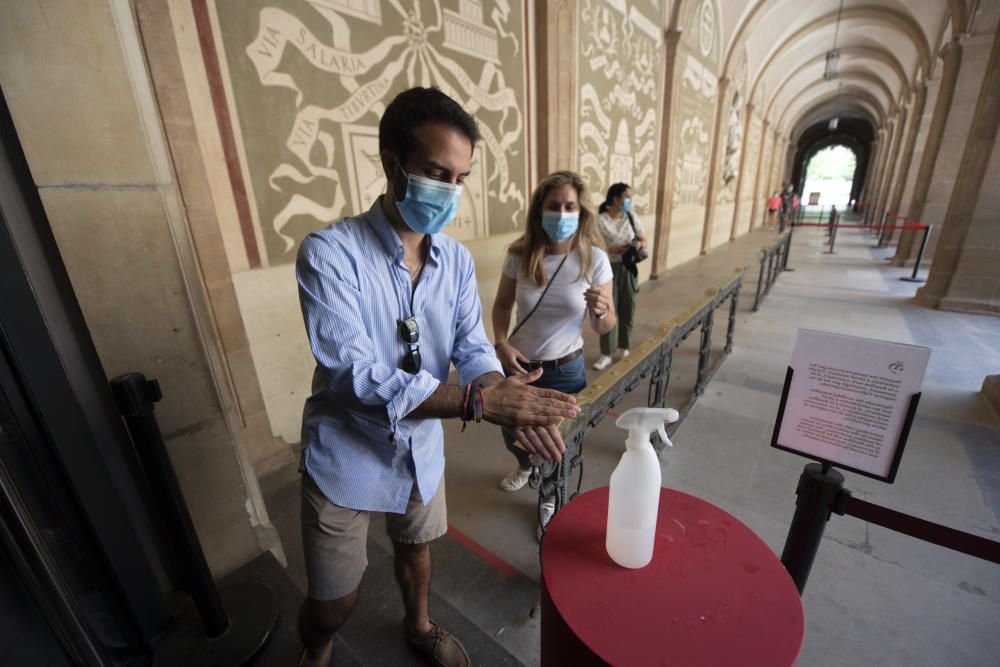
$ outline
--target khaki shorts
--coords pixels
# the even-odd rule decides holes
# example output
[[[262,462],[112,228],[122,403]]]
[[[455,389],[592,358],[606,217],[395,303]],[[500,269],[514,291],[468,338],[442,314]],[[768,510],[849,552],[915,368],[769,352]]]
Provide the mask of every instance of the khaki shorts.
[[[307,473],[303,471],[301,482],[301,523],[308,587],[308,596],[315,600],[330,600],[343,597],[355,590],[360,583],[367,564],[366,546],[370,512],[341,507],[330,502]],[[391,540],[398,543],[424,544],[447,533],[447,521],[444,476],[428,505],[423,505],[418,487],[414,483],[405,514],[385,513],[387,533]]]

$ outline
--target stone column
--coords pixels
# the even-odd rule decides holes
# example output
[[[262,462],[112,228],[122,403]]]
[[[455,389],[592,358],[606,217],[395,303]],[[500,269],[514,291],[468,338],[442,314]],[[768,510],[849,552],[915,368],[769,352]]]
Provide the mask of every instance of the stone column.
[[[746,175],[747,162],[746,158],[750,142],[750,131],[752,126],[753,112],[755,106],[751,101],[745,105],[746,116],[744,138],[741,150],[739,170],[735,196],[735,204],[730,236],[730,240],[736,239],[736,234],[739,216],[741,212],[741,201],[744,185],[747,180]],[[748,232],[752,224],[752,220],[750,225],[748,225]]]
[[[890,197],[894,182],[898,175],[900,167],[900,155],[908,117],[908,104],[904,103],[899,108],[892,146],[885,169],[885,174],[880,193],[880,206],[889,213],[885,224],[890,225],[895,224],[895,216],[898,212],[890,206]]]
[[[750,223],[750,229],[752,230],[757,220],[757,216],[758,212],[761,208],[761,200],[768,195],[761,195],[761,182],[766,183],[766,176],[762,179],[762,173],[765,162],[765,156],[767,145],[767,139],[770,122],[766,118],[762,120],[762,126],[760,143],[758,151],[756,173],[755,172],[753,195],[753,204]]]
[[[577,0],[542,0],[536,5],[538,53],[537,74],[538,87],[538,167],[542,176],[558,169],[575,169],[578,162],[577,144],[578,140],[576,104],[578,86],[576,57],[577,33]]]
[[[998,137],[1000,121],[1000,36],[995,32],[985,71],[955,182],[948,205],[927,283],[917,293],[917,301],[925,305],[947,309],[1000,314],[1000,229],[996,217],[1000,204],[1000,153]]]
[[[715,121],[711,145],[710,160],[704,223],[701,246],[701,254],[706,254],[711,245],[711,238],[714,225],[715,204],[719,165],[721,127],[725,113],[727,93],[730,80],[727,76],[719,79],[716,97],[716,108]]]
[[[877,159],[873,164],[873,170],[865,198],[867,205],[866,221],[870,224],[876,223],[880,184],[882,179],[886,157],[891,145],[891,140],[893,123],[891,119],[879,130],[879,153]]]
[[[981,390],[981,394],[988,404],[1000,415],[1000,374],[990,375],[985,377]]]
[[[934,166],[939,152],[954,94],[962,58],[962,48],[957,40],[953,40],[944,46],[940,52],[943,62],[940,84],[927,138],[908,211],[908,219],[922,221],[923,211],[934,170]],[[896,266],[903,266],[915,253],[916,239],[924,232],[910,231],[903,231],[892,264]]]
[[[923,114],[927,90],[925,84],[919,83],[912,104],[908,114],[909,120],[906,137],[898,163],[895,184],[889,206],[890,211],[898,213],[909,172],[920,124]],[[895,230],[891,229],[886,231],[883,243],[888,244],[895,236]],[[900,225],[905,221],[899,220]]]
[[[876,166],[881,157],[882,147],[882,130],[880,129],[875,132],[875,137],[871,143],[870,156],[866,164],[866,171],[863,184],[862,189],[859,195],[859,201],[865,204],[864,215],[866,221],[869,217],[869,213],[871,206],[870,200],[874,183]]]
[[[775,182],[776,178],[775,174],[780,148],[780,137],[776,128],[772,132],[771,149],[766,176],[765,198],[777,189]]]
[[[897,109],[891,117],[885,139],[885,149],[877,177],[876,187],[874,191],[875,218],[872,223],[877,224],[883,219],[885,211],[885,192],[892,168],[892,158],[898,142],[898,127],[900,123],[900,113]]]
[[[673,134],[674,116],[673,111],[676,101],[674,89],[677,51],[680,41],[681,29],[668,29],[664,31],[663,88],[663,119],[661,123],[659,153],[659,169],[660,179],[656,193],[656,206],[657,216],[652,257],[651,279],[657,279],[659,272],[666,269],[672,204],[674,147]]]

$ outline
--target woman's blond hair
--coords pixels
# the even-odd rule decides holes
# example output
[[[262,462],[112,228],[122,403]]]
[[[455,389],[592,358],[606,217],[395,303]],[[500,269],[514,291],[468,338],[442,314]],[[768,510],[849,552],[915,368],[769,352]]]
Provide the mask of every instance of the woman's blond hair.
[[[598,230],[596,217],[586,204],[587,198],[586,186],[578,174],[568,171],[557,171],[542,179],[532,195],[528,211],[526,228],[524,234],[509,246],[508,253],[520,256],[520,273],[542,287],[548,280],[543,261],[550,240],[542,228],[542,208],[544,200],[551,191],[570,184],[576,191],[579,203],[579,226],[571,244],[570,252],[576,253],[580,266],[579,280],[586,276],[593,262],[593,247],[604,248],[604,242]]]

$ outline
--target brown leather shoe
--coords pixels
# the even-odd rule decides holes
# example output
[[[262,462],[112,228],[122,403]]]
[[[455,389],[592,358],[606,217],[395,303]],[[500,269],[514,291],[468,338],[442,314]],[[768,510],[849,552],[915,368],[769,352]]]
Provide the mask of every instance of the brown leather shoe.
[[[414,632],[407,626],[405,630],[407,643],[432,664],[441,667],[468,667],[471,663],[470,657],[463,645],[449,632],[431,621],[432,630],[423,636]]]

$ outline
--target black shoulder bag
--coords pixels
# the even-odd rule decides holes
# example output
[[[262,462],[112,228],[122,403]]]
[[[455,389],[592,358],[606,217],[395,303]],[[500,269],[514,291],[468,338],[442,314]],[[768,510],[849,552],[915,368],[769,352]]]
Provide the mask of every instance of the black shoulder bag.
[[[624,266],[633,276],[637,276],[637,264],[647,259],[648,255],[645,250],[630,245],[622,256],[622,262]],[[626,212],[631,227],[633,232],[633,242],[638,236],[631,212]]]

